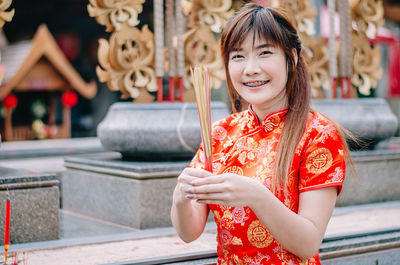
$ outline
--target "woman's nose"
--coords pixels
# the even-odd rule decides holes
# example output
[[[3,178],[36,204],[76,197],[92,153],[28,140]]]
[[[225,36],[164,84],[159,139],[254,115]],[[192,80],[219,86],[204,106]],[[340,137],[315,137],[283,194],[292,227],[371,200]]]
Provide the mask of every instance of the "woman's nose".
[[[244,71],[246,75],[251,75],[258,74],[260,71],[260,67],[259,63],[257,59],[250,56],[246,63]]]

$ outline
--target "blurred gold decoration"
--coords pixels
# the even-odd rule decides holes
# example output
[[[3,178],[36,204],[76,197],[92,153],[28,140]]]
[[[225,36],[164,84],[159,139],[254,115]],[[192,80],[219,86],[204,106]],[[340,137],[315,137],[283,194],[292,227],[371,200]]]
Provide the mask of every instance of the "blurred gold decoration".
[[[6,23],[4,22],[10,22],[12,19],[14,15],[15,11],[15,9],[9,10],[11,11],[6,11],[10,6],[12,2],[12,0],[0,0],[0,27],[4,27],[2,26]]]
[[[379,47],[370,45],[368,38],[374,39],[377,31],[377,28],[383,24],[383,6],[381,0],[349,0],[352,20],[356,26],[353,23],[352,36],[352,47],[353,65],[351,82],[353,86],[358,87],[359,92],[366,95],[370,95],[370,89],[377,86],[377,81],[382,75],[382,69],[380,66],[380,54]],[[311,76],[313,98],[324,97],[323,90],[331,89],[330,84],[328,68],[328,50],[324,40],[320,36],[316,39],[310,36],[314,34],[314,27],[316,10],[311,8],[311,0],[299,0],[295,1],[289,0],[284,0],[280,1],[280,8],[285,9],[289,17],[294,21],[305,49],[305,58],[308,65]]]
[[[139,24],[138,16],[143,10],[142,4],[146,1],[144,0],[123,0],[119,1],[107,0],[89,0],[88,8],[89,16],[94,17],[99,24],[106,26],[106,31],[108,32],[115,31],[113,30],[119,31],[122,29],[122,25],[126,23],[130,26],[133,27]]]
[[[206,26],[210,28],[210,30],[216,33],[220,33],[224,27],[226,23],[227,19],[233,15],[233,11],[229,11],[232,5],[232,0],[183,0],[183,9],[185,13],[188,17],[188,27],[191,28]]]
[[[10,6],[12,2],[12,0],[0,0],[0,28],[2,28],[5,23],[6,22],[10,22],[12,19],[14,15],[15,11],[15,9],[9,10],[11,11],[6,11]],[[4,75],[4,71],[5,71],[4,67],[0,67],[0,83],[1,85]],[[0,55],[0,62],[1,60],[1,53]]]
[[[109,40],[101,39],[99,41],[98,57],[99,65],[96,70],[98,77],[101,82],[106,82],[111,91],[121,91],[123,98],[132,98],[137,102],[152,101],[154,97],[149,92],[157,91],[156,79],[154,67],[154,34],[149,30],[147,25],[143,25],[142,30],[137,29],[135,26],[139,23],[138,14],[142,12],[144,0],[127,0],[121,1],[99,0],[90,0],[88,7],[89,16],[95,17],[97,22],[105,26],[108,32],[113,31]]]
[[[377,84],[377,80],[381,78],[383,70],[380,66],[380,62],[381,60],[379,47],[370,45],[368,38],[372,39],[375,38],[377,32],[377,28],[384,24],[383,11],[383,3],[379,0],[359,0],[351,2],[352,10],[352,16],[356,27],[353,26],[352,36],[353,58],[353,74],[351,80],[352,84],[358,88],[360,93],[369,96],[371,88],[376,88]]]
[[[295,1],[291,0],[282,0],[280,3],[280,8],[284,9],[291,20],[297,29],[299,35],[304,47],[303,50],[303,55],[308,66],[311,77],[312,92],[313,98],[320,98],[325,96],[323,90],[329,90],[330,88],[328,66],[328,49],[322,37],[320,35],[316,40],[311,36],[315,34],[315,30],[314,26],[316,18],[317,10],[311,6],[311,0],[299,0]]]
[[[225,73],[222,59],[220,54],[219,39],[214,35],[220,33],[226,24],[227,19],[233,15],[233,10],[231,10],[232,0],[183,0],[182,3],[184,12],[188,17],[188,22],[187,26],[189,30],[186,34],[184,42],[185,56],[185,66],[184,87],[191,89],[185,91],[185,99],[193,100],[193,86],[190,74],[190,67],[202,65],[210,69],[212,88],[219,88],[225,78]],[[192,95],[187,95],[189,93]]]
[[[97,74],[101,82],[106,82],[111,90],[116,91],[121,91],[124,98],[138,98],[141,93],[148,93],[144,91],[140,92],[140,90],[157,91],[155,72],[153,68],[154,54],[154,36],[145,24],[142,30],[132,27],[128,27],[124,26],[122,30],[118,32],[114,32],[111,36],[109,41],[102,39],[99,40],[98,58],[101,67],[97,67]]]

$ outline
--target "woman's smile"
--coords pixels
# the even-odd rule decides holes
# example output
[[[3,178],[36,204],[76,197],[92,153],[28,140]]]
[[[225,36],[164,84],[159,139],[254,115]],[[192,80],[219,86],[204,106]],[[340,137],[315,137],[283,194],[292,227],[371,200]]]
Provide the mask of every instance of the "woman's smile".
[[[257,89],[266,84],[269,83],[269,80],[265,80],[267,81],[252,81],[244,82],[243,85],[248,86],[250,90],[254,89]]]

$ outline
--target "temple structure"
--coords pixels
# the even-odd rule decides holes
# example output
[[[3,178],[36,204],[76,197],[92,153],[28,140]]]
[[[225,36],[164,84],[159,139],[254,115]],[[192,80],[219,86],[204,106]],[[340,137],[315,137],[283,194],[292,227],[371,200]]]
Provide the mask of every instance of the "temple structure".
[[[75,92],[85,98],[90,99],[94,97],[97,91],[96,82],[86,83],[70,63],[45,25],[41,25],[35,34],[32,40],[19,42],[5,47],[2,52],[2,63],[5,67],[4,79],[0,91],[0,99],[3,103],[5,115],[1,125],[1,134],[5,141],[26,140],[38,138],[68,138],[71,134],[71,118],[70,109],[77,103],[78,97]],[[13,115],[18,115],[18,119],[13,119]]]

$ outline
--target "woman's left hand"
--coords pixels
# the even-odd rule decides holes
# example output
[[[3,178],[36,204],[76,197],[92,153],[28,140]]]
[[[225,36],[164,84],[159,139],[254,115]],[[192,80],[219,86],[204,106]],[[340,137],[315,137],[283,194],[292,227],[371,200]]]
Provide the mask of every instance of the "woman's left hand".
[[[192,188],[188,189],[186,196],[191,199],[195,199],[198,203],[211,204],[217,204],[226,206],[237,207],[251,206],[257,193],[268,191],[264,185],[257,181],[248,177],[229,173],[219,175],[214,175],[206,177],[199,177],[191,182]]]

